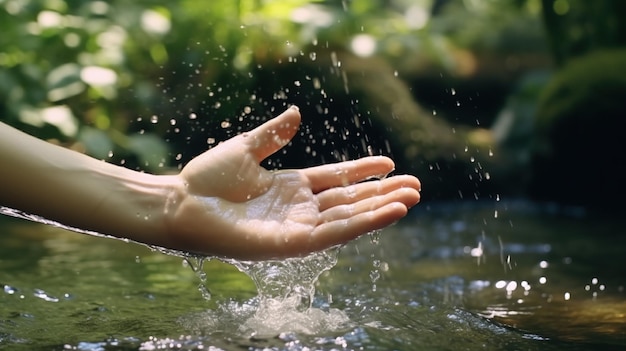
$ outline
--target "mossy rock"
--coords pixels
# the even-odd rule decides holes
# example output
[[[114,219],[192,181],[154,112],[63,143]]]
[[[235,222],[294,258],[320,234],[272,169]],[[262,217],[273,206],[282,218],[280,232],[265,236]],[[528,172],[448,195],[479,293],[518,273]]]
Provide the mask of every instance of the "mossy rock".
[[[626,207],[623,197],[626,193],[626,49],[594,52],[572,60],[558,72],[554,76],[545,88],[539,100],[536,121],[533,179],[531,189],[532,196],[546,200],[554,200],[565,203],[604,208]]]

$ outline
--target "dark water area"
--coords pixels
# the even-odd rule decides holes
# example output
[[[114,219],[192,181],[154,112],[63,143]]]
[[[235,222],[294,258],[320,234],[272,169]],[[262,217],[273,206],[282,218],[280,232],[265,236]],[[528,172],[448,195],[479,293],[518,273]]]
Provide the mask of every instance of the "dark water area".
[[[405,219],[375,235],[367,235],[322,258],[329,268],[318,278],[310,308],[301,301],[260,296],[252,279],[231,264],[216,260],[204,261],[198,275],[183,258],[169,255],[133,243],[81,235],[57,228],[3,216],[0,220],[0,350],[598,350],[621,350],[626,348],[626,269],[623,264],[626,251],[626,221],[587,213],[581,209],[517,201],[488,203],[420,204]],[[275,279],[293,279],[307,270],[286,271],[281,263],[268,263],[264,266]],[[206,299],[199,287],[203,275],[211,299]],[[303,262],[308,270],[319,269]]]

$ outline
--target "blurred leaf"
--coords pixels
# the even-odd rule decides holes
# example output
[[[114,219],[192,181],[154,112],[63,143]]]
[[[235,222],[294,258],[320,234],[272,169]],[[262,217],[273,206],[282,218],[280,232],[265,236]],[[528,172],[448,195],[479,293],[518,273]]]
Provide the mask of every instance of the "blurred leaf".
[[[66,99],[70,97],[75,96],[81,93],[85,90],[85,85],[81,80],[80,73],[81,69],[80,66],[74,63],[68,63],[55,68],[48,75],[46,79],[48,90],[48,98],[51,102],[55,102]]]
[[[136,154],[140,161],[142,167],[146,167],[152,170],[155,170],[163,167],[168,153],[168,147],[162,139],[153,134],[137,134],[129,137],[128,140],[128,149],[135,154]]]
[[[77,121],[70,109],[66,106],[54,106],[41,109],[23,108],[20,113],[20,121],[35,127],[42,127],[46,124],[54,126],[66,137],[74,137],[78,130],[78,126]]]
[[[84,145],[87,153],[88,154],[99,159],[103,159],[107,158],[109,154],[114,148],[114,144],[106,133],[101,130],[87,126],[83,126],[80,131],[78,136],[78,140]]]

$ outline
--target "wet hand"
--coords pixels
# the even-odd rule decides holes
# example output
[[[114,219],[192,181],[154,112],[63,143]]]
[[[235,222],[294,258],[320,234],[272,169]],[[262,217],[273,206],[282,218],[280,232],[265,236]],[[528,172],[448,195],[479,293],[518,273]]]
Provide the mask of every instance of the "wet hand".
[[[276,259],[303,255],[345,243],[363,234],[389,225],[406,215],[409,208],[419,202],[420,183],[415,177],[406,175],[374,180],[370,178],[381,178],[393,170],[394,163],[387,157],[368,157],[357,160],[296,170],[269,171],[260,166],[260,162],[286,145],[297,132],[300,122],[300,114],[296,108],[290,108],[286,112],[255,129],[227,140],[189,162],[178,175],[184,187],[167,218],[170,247],[194,253],[249,260]]]

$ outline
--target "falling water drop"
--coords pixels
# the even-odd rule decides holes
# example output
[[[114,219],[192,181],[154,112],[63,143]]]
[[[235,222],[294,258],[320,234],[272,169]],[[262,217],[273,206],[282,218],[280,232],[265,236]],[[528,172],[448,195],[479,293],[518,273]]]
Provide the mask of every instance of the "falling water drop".
[[[206,286],[206,281],[207,279],[206,272],[204,272],[203,267],[204,263],[208,259],[200,257],[185,257],[183,261],[183,266],[189,266],[197,276],[200,280],[200,284],[198,285],[198,289],[205,300],[211,300],[211,294],[209,290]]]
[[[373,283],[374,283],[380,279],[380,273],[378,269],[374,269],[370,272],[369,276],[372,282]],[[372,286],[375,287],[375,285]],[[375,291],[375,288],[374,289]]]

